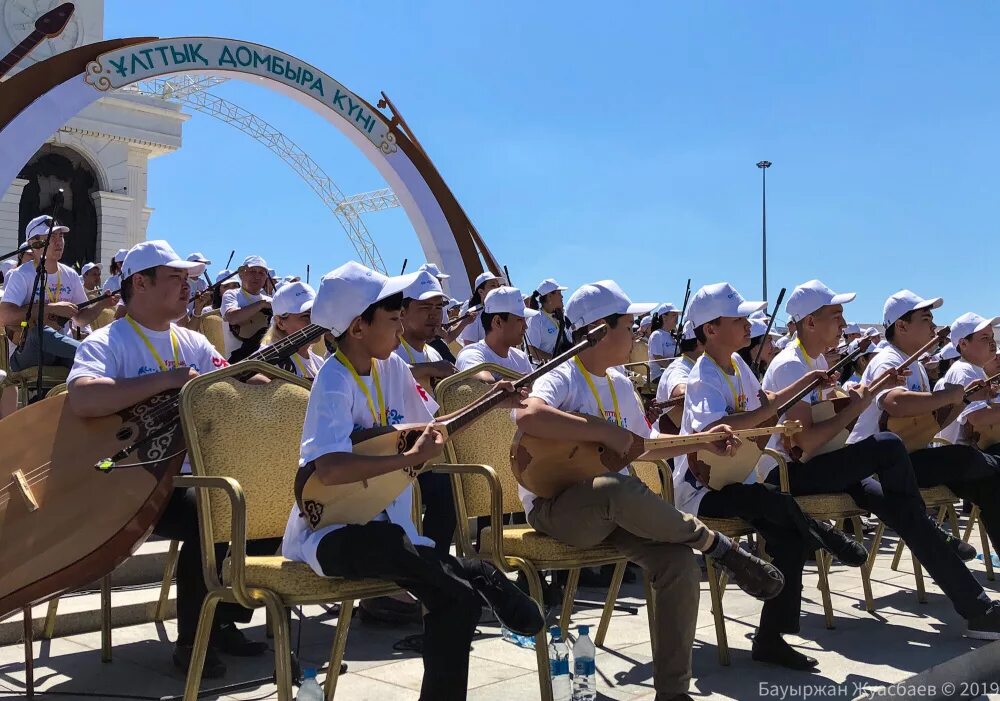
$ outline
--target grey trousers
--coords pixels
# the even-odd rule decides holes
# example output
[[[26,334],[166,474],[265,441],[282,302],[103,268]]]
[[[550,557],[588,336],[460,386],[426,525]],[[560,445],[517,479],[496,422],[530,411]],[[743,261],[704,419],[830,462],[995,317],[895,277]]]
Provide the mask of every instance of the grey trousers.
[[[39,365],[72,367],[76,351],[79,346],[80,342],[48,326],[43,326],[42,331],[42,346],[39,345],[38,328],[33,326],[27,330],[27,335],[24,346],[20,351],[15,351],[10,359],[10,368],[15,372],[35,367]]]
[[[573,486],[554,498],[536,498],[527,521],[535,529],[569,545],[585,548],[607,543],[643,568],[649,576],[654,595],[656,649],[653,664],[657,698],[670,698],[687,690],[690,684],[692,649],[696,628],[701,575],[693,550],[705,551],[715,535],[695,517],[680,511],[647,488],[639,479],[627,475],[607,474]]]

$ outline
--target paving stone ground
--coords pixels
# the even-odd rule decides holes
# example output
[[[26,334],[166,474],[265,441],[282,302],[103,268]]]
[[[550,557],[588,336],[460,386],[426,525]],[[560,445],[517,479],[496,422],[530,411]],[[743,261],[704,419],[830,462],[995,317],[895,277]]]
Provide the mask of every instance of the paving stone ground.
[[[707,583],[702,586],[691,693],[694,698],[747,700],[761,698],[854,698],[860,685],[888,685],[985,644],[963,637],[964,623],[937,587],[927,577],[928,603],[917,603],[910,557],[906,555],[898,572],[890,570],[893,538],[882,546],[872,578],[877,614],[865,613],[859,572],[835,563],[831,576],[836,628],[826,629],[815,568],[811,562],[806,571],[801,636],[788,638],[796,647],[820,659],[819,671],[811,674],[792,672],[751,662],[749,651],[760,605],[731,585],[723,601],[732,662],[728,668],[719,664]],[[59,699],[126,698],[159,699],[182,693],[184,680],[169,659],[176,625],[171,621],[114,630],[114,661],[101,663],[99,632],[34,643],[37,689]],[[417,700],[423,665],[415,653],[394,651],[394,643],[420,628],[389,629],[370,626],[354,618],[346,650],[349,672],[339,679],[337,698],[353,701]],[[604,647],[597,654],[599,699],[654,699],[647,617],[639,584],[624,585],[619,602],[639,607],[636,615],[616,611]],[[503,641],[496,623],[484,620],[473,644],[468,698],[472,701],[539,699],[534,653]],[[335,620],[320,607],[306,607],[307,621],[301,625],[300,657],[306,663],[321,665],[328,657]],[[5,698],[24,697],[23,646],[0,647],[0,693]],[[272,674],[273,657],[250,660],[227,658],[228,672],[224,680],[204,683],[203,688],[253,680]],[[244,690],[207,694],[204,698],[249,701],[276,698],[274,685],[261,681]],[[989,592],[1000,599],[1000,582],[988,582],[982,561],[972,561],[970,567]],[[572,622],[597,625],[599,610],[578,608]],[[258,610],[246,633],[253,638],[264,639],[264,614]],[[603,600],[603,590],[582,588],[579,599]],[[293,646],[300,626],[293,623]]]

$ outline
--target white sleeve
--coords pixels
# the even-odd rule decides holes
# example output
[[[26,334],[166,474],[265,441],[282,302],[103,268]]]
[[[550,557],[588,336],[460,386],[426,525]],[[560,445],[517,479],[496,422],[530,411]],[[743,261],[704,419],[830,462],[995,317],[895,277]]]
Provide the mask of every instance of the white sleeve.
[[[315,379],[311,389],[303,429],[300,453],[301,463],[308,463],[326,454],[352,452],[351,434],[354,428],[351,410],[353,399],[350,387],[342,381],[343,376],[333,372],[323,373],[322,369]]]
[[[535,348],[542,349],[541,329],[543,324],[541,320],[543,318],[541,314],[530,317],[527,324],[526,339],[527,343]]]
[[[23,306],[27,304],[28,298],[30,292],[27,288],[26,276],[19,270],[15,270],[10,276],[4,289],[3,301],[18,306]]]
[[[120,373],[119,363],[112,350],[107,333],[90,335],[82,342],[77,350],[73,365],[67,377],[67,383],[71,384],[80,377],[117,378]]]
[[[69,301],[75,304],[80,304],[87,301],[88,298],[80,277],[74,273],[74,275],[69,279],[68,284],[71,289],[70,292]]]
[[[566,405],[570,399],[571,389],[570,376],[563,372],[558,372],[554,370],[547,373],[535,381],[529,396],[539,398],[551,407],[560,408]]]
[[[727,397],[718,386],[700,379],[692,383],[689,376],[689,381],[686,387],[686,398],[684,411],[691,415],[691,432],[700,432],[706,427],[727,415]]]
[[[463,348],[458,354],[456,358],[456,367],[459,371],[463,371],[467,369],[486,362],[485,356],[481,348],[477,348],[470,345]]]
[[[229,312],[240,309],[240,306],[237,297],[239,290],[227,290],[222,296],[220,308],[223,319]]]
[[[431,420],[440,407],[437,403],[423,387],[414,379],[407,363],[397,356],[390,355],[386,363],[397,365],[390,370],[396,373],[400,373],[403,378],[403,386],[409,389],[404,390],[403,399],[403,409],[406,423],[418,423]]]

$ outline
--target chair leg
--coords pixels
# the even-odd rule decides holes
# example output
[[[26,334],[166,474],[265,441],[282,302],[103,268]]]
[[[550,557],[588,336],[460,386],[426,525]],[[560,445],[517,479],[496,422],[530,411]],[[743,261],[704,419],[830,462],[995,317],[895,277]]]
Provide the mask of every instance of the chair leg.
[[[927,603],[926,593],[924,583],[922,569],[921,565],[915,554],[911,551],[915,580],[916,580],[917,594],[917,599],[919,603],[923,604]]]
[[[575,597],[577,592],[580,574],[580,567],[569,570],[566,586],[565,584],[563,603],[559,623],[560,629],[564,640],[568,639],[566,638],[573,610]]]
[[[834,625],[832,605],[828,576],[827,574],[829,567],[828,556],[826,552],[820,549],[815,552],[819,581],[819,585],[824,611],[824,615],[827,629],[833,629]]]
[[[658,643],[656,635],[657,626],[656,625],[656,618],[657,612],[655,602],[655,596],[649,576],[644,571],[644,587],[647,606],[647,616],[650,633],[651,654],[654,659],[656,658],[656,652]]]
[[[33,622],[32,607],[28,606],[22,610],[23,622],[24,655],[25,667],[25,684],[26,698],[30,699],[34,697],[34,669],[33,646]]]
[[[978,505],[973,505],[972,511],[971,511],[968,522],[962,537],[963,541],[967,543],[969,542],[974,526],[980,518],[980,509]]]
[[[616,564],[615,568],[606,599],[605,604],[594,641],[596,646],[603,646],[606,635],[614,609],[614,605],[620,592],[620,588],[623,580],[627,563],[623,561]]]
[[[221,597],[218,592],[209,592],[203,602],[200,614],[184,691],[184,701],[197,701],[206,654],[216,609]]]
[[[983,556],[987,574],[988,581],[995,581],[995,576],[992,559],[992,555],[990,541],[985,525],[981,517],[979,519],[979,527]]]
[[[900,538],[897,543],[896,549],[894,554],[892,563],[890,568],[894,571],[898,571],[898,569],[903,551],[904,545],[902,538]]]
[[[874,557],[877,550],[878,543],[873,539],[872,549],[869,553],[868,558],[861,568],[861,573],[865,602],[865,610],[870,613],[874,611],[873,595],[870,578],[870,573],[874,563]],[[859,516],[853,516],[851,519],[856,536],[859,542],[863,544],[863,533],[861,520]]]
[[[954,504],[948,504],[946,508],[947,511],[947,515],[953,536],[957,538],[960,536],[960,530],[957,513]]]
[[[711,558],[706,558],[707,575],[710,591],[712,610],[717,638],[718,655],[720,664],[724,666],[730,666],[730,657],[724,617],[722,606],[722,598],[720,590],[720,578]]]
[[[341,602],[340,610],[330,655],[324,690],[326,701],[333,701],[339,676],[341,664],[345,653],[348,634],[353,614],[354,600],[346,600]]]
[[[550,667],[547,648],[548,642],[545,627],[535,635],[535,646],[537,670],[539,681],[540,701],[553,701],[553,694],[550,675]],[[525,574],[529,588],[529,595],[541,606],[543,602],[542,586],[538,571],[532,565],[522,560],[517,560],[512,563]]]
[[[112,662],[112,635],[111,630],[112,626],[111,617],[111,576],[109,574],[101,579],[100,595],[101,597],[101,656],[102,662],[107,663]]]
[[[58,610],[59,598],[55,598],[48,602],[46,616],[42,633],[42,639],[53,639]]]
[[[166,616],[166,611],[169,598],[170,587],[175,574],[178,559],[179,541],[173,540],[170,544],[163,579],[161,585],[160,594],[154,616],[156,621],[161,622],[165,620]]]
[[[274,622],[275,637],[273,642],[275,658],[275,673],[277,688],[278,701],[293,701],[292,691],[291,652],[289,621],[284,604],[276,594],[267,590],[259,590],[257,594],[264,604],[268,615]]]

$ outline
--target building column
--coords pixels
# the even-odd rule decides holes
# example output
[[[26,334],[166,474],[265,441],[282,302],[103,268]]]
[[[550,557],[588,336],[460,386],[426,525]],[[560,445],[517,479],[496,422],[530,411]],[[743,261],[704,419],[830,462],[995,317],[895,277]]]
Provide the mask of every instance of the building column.
[[[19,209],[21,196],[24,188],[28,183],[26,179],[15,178],[10,187],[0,200],[0,253],[15,249],[18,245]]]
[[[97,222],[98,238],[96,247],[99,254],[99,262],[102,266],[104,278],[108,275],[108,270],[112,259],[116,251],[121,248],[131,248],[130,237],[130,218],[134,208],[135,198],[126,195],[104,191],[96,191],[91,196],[94,202],[97,214]]]
[[[150,151],[130,144],[128,151],[128,163],[127,168],[128,178],[127,193],[133,201],[129,212],[127,234],[128,232],[128,243],[126,247],[130,248],[135,245],[145,240],[145,233],[149,215],[144,212],[147,199],[147,170]]]

